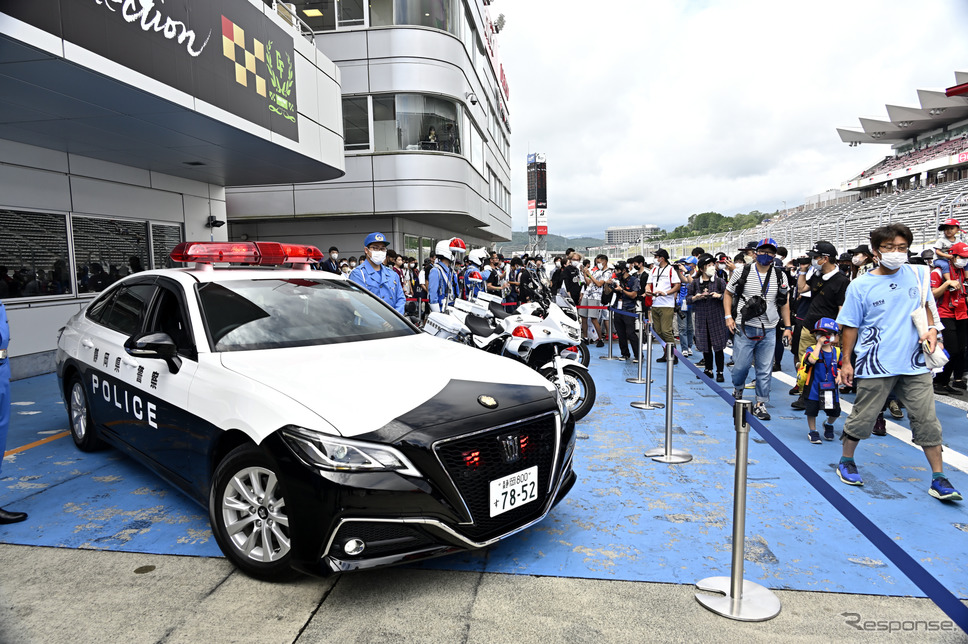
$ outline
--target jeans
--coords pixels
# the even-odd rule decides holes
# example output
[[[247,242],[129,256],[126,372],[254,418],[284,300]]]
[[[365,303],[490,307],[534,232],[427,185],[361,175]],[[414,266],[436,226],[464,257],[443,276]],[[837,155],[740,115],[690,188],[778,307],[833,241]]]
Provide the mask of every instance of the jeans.
[[[749,368],[754,367],[756,384],[755,388],[756,402],[769,403],[772,375],[772,369],[776,339],[776,329],[745,328],[742,324],[736,328],[733,340],[733,359],[735,364],[731,371],[734,390],[744,390]],[[763,333],[763,337],[757,340],[753,340],[747,337],[747,332],[751,335]]]
[[[684,316],[679,318],[679,323],[680,351],[691,350],[694,342],[694,335],[693,312],[691,309],[683,312]]]

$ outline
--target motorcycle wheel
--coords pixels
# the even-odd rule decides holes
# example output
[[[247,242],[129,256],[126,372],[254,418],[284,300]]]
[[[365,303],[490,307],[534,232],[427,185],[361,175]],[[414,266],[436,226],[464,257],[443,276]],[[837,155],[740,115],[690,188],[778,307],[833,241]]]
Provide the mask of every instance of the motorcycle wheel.
[[[591,360],[590,352],[586,343],[584,342],[580,342],[575,346],[578,350],[580,357],[580,363],[586,367],[590,366],[590,358]]]
[[[596,394],[595,383],[587,370],[571,365],[566,365],[563,369],[565,384],[568,392],[564,397],[566,405],[575,421],[579,420],[589,413],[594,405]],[[542,371],[541,375],[557,386],[558,382],[558,375],[555,369],[550,368]]]

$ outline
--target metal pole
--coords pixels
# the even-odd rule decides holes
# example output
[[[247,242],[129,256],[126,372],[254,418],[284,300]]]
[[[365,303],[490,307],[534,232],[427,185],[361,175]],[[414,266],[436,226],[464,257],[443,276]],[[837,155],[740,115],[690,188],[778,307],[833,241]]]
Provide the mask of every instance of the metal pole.
[[[637,352],[639,357],[637,378],[626,378],[627,383],[640,384],[647,383],[643,376],[643,364],[646,360],[643,351],[643,337],[646,321],[644,317],[643,311],[639,311],[638,317],[639,329],[638,327]],[[645,400],[649,400],[647,396]]]
[[[654,461],[671,464],[679,464],[691,461],[693,457],[687,452],[672,448],[673,381],[674,375],[675,350],[672,341],[665,344],[665,353],[667,373],[666,384],[665,443],[664,447],[650,450],[644,454]]]
[[[646,364],[646,374],[644,379],[645,389],[645,396],[643,401],[634,401],[630,403],[631,407],[644,410],[651,410],[663,408],[664,404],[651,402],[652,364],[652,356],[653,338],[652,329],[650,323],[646,343],[647,350],[644,355],[640,352],[640,367],[643,362]]]
[[[599,356],[600,359],[607,360],[622,360],[618,357],[613,357],[613,335],[615,332],[612,307],[608,306],[608,352],[607,356]]]
[[[736,433],[736,461],[734,481],[734,500],[731,577],[710,577],[699,581],[696,585],[702,591],[718,593],[714,595],[696,593],[695,597],[704,607],[722,616],[741,621],[765,621],[778,615],[781,609],[780,601],[773,592],[763,586],[743,579],[745,543],[745,523],[749,425],[745,420],[753,401],[737,400],[734,404],[734,422]]]

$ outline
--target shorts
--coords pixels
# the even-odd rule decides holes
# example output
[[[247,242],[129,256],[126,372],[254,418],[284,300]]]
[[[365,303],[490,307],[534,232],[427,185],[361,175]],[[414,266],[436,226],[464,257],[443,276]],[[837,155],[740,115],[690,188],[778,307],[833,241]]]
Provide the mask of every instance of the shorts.
[[[607,317],[607,309],[600,309],[580,308],[578,311],[580,317],[591,319],[602,319]],[[586,297],[581,299],[581,306],[586,307],[603,306],[599,297],[594,297],[590,298]]]
[[[807,399],[804,403],[805,416],[810,417],[817,417],[820,413],[822,411],[830,418],[838,418],[841,414],[841,410],[839,400],[836,401],[833,409],[829,410],[822,410],[821,409],[819,400],[811,400]]]

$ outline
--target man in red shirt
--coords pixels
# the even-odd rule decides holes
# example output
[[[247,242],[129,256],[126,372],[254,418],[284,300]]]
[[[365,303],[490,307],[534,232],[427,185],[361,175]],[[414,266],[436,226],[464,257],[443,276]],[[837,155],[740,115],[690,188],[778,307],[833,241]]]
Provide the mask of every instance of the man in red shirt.
[[[962,395],[962,390],[966,390],[965,373],[965,357],[968,344],[968,306],[966,306],[966,266],[968,266],[968,244],[959,241],[949,249],[951,256],[949,279],[945,281],[940,268],[933,268],[931,275],[931,285],[933,294],[937,301],[939,316],[944,326],[943,335],[943,343],[951,359],[934,381],[935,393],[941,395]]]

